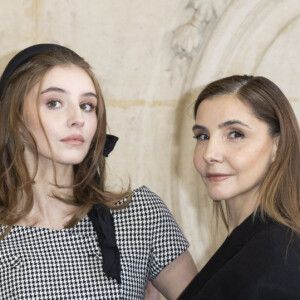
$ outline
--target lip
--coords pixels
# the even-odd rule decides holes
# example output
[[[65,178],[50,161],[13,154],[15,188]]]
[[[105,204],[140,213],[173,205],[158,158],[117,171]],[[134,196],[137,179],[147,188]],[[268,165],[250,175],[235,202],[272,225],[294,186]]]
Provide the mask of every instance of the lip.
[[[60,140],[60,141],[70,145],[77,146],[78,146],[82,145],[85,141],[86,140],[82,137],[84,136],[78,135],[72,135],[70,136],[69,136]]]
[[[231,174],[217,173],[208,173],[207,172],[206,177],[209,181],[217,182],[219,181],[223,181],[231,177],[232,176]]]

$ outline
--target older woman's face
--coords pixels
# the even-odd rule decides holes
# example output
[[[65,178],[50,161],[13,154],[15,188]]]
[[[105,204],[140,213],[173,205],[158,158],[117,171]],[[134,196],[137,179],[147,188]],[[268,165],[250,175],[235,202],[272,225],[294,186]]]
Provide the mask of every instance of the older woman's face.
[[[57,163],[74,165],[80,163],[84,158],[88,151],[97,127],[97,119],[96,112],[97,100],[95,88],[91,79],[84,70],[75,66],[56,66],[47,73],[42,82],[41,91],[38,96],[39,84],[36,84],[25,98],[24,107],[24,117],[25,123],[37,142],[39,158],[51,159],[48,143],[42,129],[38,116],[38,109],[40,113],[40,117]],[[36,98],[38,102],[38,108],[36,105]]]
[[[196,168],[201,175],[210,197],[215,200],[229,200],[256,201],[259,188],[268,170],[276,155],[277,145],[277,139],[272,138],[269,134],[267,124],[256,118],[252,112],[251,108],[232,95],[223,95],[204,100],[198,107],[195,123],[193,129],[197,142],[194,153],[194,163]]]

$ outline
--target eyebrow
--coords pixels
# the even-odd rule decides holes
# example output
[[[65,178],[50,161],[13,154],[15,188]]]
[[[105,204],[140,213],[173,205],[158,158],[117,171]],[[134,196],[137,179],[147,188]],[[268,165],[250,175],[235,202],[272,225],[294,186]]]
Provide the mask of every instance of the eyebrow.
[[[225,122],[220,124],[218,127],[221,128],[227,127],[233,125],[237,124],[248,128],[251,129],[250,126],[249,126],[246,124],[238,120],[236,120],[232,119],[234,120],[229,120]]]
[[[222,128],[237,124],[248,128],[251,129],[251,127],[244,123],[238,120],[229,120],[225,122],[218,125],[219,128]],[[200,130],[207,131],[207,129],[206,127],[201,125],[195,124],[192,129],[193,131],[196,130]]]
[[[50,87],[46,89],[42,91],[41,90],[41,94],[43,94],[49,92],[57,92],[67,94],[69,93],[65,90],[61,88],[57,87]],[[87,97],[93,97],[97,98],[97,95],[96,94],[91,92],[87,92],[87,93],[82,94],[82,96]]]
[[[46,89],[42,91],[41,90],[41,94],[42,94],[53,91],[63,93],[67,93],[64,89],[56,87],[50,87]]]
[[[207,128],[203,126],[197,124],[193,126],[192,129],[193,131],[197,129],[205,131],[207,131]]]

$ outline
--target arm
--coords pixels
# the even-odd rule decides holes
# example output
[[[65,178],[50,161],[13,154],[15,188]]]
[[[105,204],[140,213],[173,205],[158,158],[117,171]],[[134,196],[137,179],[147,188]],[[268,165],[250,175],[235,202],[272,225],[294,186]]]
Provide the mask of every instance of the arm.
[[[179,227],[171,213],[167,207],[159,197],[144,186],[141,192],[143,192],[143,210],[146,211],[142,214],[146,216],[144,223],[139,226],[148,228],[149,236],[148,234],[149,248],[150,250],[148,262],[148,279],[152,281],[153,285],[168,299],[176,299],[187,285],[193,279],[197,272],[195,265],[191,256],[187,250],[189,246],[188,242]]]
[[[185,250],[185,252],[163,269],[156,277],[152,282],[155,287],[169,300],[177,299],[181,293],[194,277],[197,273],[197,270],[193,260],[189,252]]]
[[[159,300],[161,299],[160,295],[161,295],[159,291],[154,287],[151,281],[148,281],[145,293],[145,297],[144,300]]]

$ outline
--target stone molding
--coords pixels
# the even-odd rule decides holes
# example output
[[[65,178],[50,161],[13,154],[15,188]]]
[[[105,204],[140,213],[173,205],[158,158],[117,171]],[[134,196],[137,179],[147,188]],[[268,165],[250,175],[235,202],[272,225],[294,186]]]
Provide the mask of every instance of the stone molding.
[[[231,0],[190,0],[186,8],[191,8],[194,12],[190,20],[186,23],[177,27],[173,32],[173,36],[171,42],[171,46],[174,55],[169,65],[168,70],[171,74],[171,85],[177,77],[182,78],[184,75],[189,64],[199,53],[203,47],[206,35],[209,35],[210,30],[217,19],[223,12],[226,6]]]

